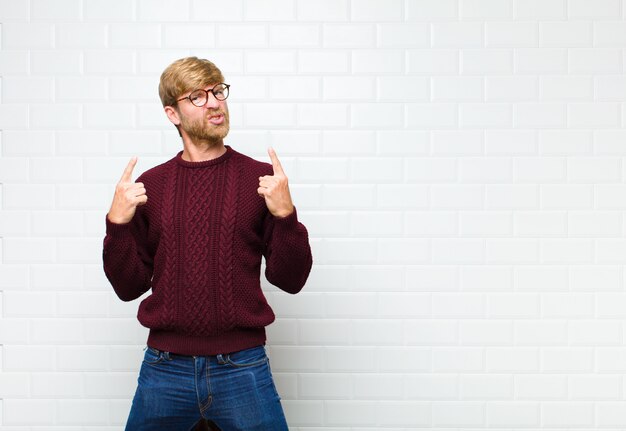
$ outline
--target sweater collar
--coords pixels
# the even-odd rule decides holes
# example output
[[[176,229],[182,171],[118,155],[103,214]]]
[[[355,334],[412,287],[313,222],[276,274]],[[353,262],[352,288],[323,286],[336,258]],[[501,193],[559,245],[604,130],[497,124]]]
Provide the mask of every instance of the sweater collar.
[[[196,162],[187,161],[182,158],[182,149],[175,157],[175,161],[181,166],[189,168],[199,168],[217,165],[218,164],[224,162],[230,158],[234,152],[230,146],[225,145],[226,151],[224,154],[214,159],[212,159]]]

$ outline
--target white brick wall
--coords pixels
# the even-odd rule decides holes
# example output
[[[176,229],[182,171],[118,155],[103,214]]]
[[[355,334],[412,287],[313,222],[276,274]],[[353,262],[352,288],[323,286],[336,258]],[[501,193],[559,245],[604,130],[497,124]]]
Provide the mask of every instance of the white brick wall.
[[[171,157],[181,144],[161,110],[157,93],[158,75],[172,60],[191,54],[215,60],[232,86],[230,146],[264,160],[266,146],[273,145],[284,162],[302,221],[309,227],[316,262],[307,286],[299,296],[289,296],[263,283],[278,319],[268,330],[273,369],[291,429],[302,431],[545,429],[625,429],[626,297],[624,286],[626,182],[625,0],[230,0],[0,0],[0,428],[8,430],[121,430],[128,413],[147,332],[135,319],[138,302],[119,302],[102,273],[100,247],[113,186],[129,156],[139,155],[139,172]]]

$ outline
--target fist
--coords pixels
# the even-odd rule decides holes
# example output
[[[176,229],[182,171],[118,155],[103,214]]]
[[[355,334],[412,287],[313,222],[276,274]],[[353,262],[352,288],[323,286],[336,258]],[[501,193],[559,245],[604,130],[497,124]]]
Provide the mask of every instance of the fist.
[[[137,207],[146,203],[147,199],[146,190],[143,183],[138,183],[132,182],[132,173],[138,159],[134,156],[128,163],[120,180],[117,184],[111,207],[107,216],[110,222],[118,224],[124,224],[131,221],[135,213]]]
[[[271,214],[277,217],[286,217],[294,211],[294,207],[292,202],[288,183],[288,179],[274,150],[269,147],[268,153],[272,162],[274,175],[267,175],[259,178],[259,183],[258,194],[265,199],[266,205]]]

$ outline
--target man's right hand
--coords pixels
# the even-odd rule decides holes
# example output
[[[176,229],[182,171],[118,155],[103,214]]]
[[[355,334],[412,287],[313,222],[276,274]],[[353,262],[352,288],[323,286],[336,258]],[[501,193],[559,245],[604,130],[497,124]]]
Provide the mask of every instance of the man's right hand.
[[[146,190],[143,183],[138,183],[132,182],[132,173],[138,159],[134,156],[129,162],[120,180],[116,186],[114,197],[111,207],[107,216],[110,222],[118,224],[124,224],[130,222],[135,213],[137,206],[145,204],[147,200]]]

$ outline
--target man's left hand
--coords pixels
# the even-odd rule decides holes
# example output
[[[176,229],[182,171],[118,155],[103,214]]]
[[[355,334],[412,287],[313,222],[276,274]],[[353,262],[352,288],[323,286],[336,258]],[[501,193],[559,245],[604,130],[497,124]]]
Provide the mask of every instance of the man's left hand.
[[[259,183],[258,194],[265,199],[267,207],[271,214],[277,217],[286,217],[294,211],[294,207],[292,202],[288,183],[288,179],[274,150],[270,147],[268,151],[273,167],[274,175],[267,175],[259,178]]]

